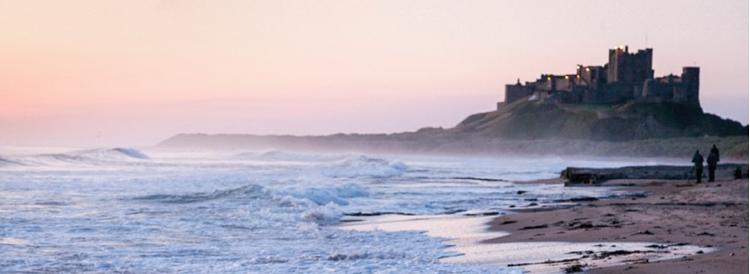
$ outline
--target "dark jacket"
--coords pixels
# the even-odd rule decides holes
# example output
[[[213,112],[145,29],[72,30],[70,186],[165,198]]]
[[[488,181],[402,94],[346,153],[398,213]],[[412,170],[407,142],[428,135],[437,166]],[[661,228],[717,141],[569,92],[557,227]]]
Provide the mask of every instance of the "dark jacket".
[[[711,150],[707,159],[707,163],[710,165],[716,165],[720,160],[719,150],[715,147],[717,146],[713,146]]]
[[[695,165],[696,166],[702,166],[704,159],[702,155],[700,153],[696,152],[693,157],[692,161]]]
[[[706,161],[710,166],[715,166],[719,161],[719,157],[717,153],[710,153]]]

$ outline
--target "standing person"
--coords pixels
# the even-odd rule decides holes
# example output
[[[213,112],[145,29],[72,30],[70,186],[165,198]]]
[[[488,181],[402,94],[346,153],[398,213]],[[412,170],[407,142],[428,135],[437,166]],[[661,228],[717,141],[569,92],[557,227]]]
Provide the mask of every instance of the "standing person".
[[[717,157],[717,161],[719,158],[719,151],[715,144],[711,147],[710,153],[715,153]]]
[[[704,159],[703,157],[697,149],[693,157],[692,161],[694,164],[695,171],[696,177],[696,183],[701,183],[702,177],[703,167],[703,163]]]
[[[719,152],[716,146],[714,144],[710,151],[709,155],[706,161],[708,164],[709,180],[707,181],[712,182],[714,182],[715,178],[715,172],[717,165],[717,164],[720,160],[719,156]]]

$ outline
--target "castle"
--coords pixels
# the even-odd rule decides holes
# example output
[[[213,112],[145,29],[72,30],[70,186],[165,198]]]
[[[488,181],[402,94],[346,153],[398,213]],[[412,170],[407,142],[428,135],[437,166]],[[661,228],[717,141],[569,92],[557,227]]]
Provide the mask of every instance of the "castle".
[[[557,75],[543,74],[536,81],[521,83],[519,79],[516,84],[510,84],[505,86],[505,101],[498,103],[498,108],[522,99],[569,103],[598,104],[617,104],[631,101],[654,102],[674,102],[693,107],[700,108],[699,97],[699,67],[684,67],[681,76],[671,74],[663,77],[654,78],[654,71],[652,67],[653,49],[648,48],[630,54],[627,46],[609,49],[609,62],[602,66],[588,66],[578,65],[574,74]]]

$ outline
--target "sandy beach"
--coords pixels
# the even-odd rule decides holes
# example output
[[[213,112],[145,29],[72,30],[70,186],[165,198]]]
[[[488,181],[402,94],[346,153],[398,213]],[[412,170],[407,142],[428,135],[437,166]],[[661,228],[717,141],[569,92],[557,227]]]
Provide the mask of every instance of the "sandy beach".
[[[733,180],[726,167],[717,181],[697,184],[686,179],[614,179],[593,184],[571,183],[567,187],[565,177],[515,183],[535,187],[558,187],[572,191],[603,189],[619,193],[612,198],[598,198],[582,196],[548,205],[537,205],[537,200],[524,191],[515,193],[523,204],[512,205],[510,212],[462,212],[457,214],[431,215],[387,214],[372,216],[350,216],[340,228],[363,231],[421,231],[430,236],[446,239],[447,250],[455,254],[440,259],[442,263],[492,265],[520,269],[532,273],[747,273],[748,213],[748,179]],[[601,169],[611,177],[623,174],[634,177],[671,177],[667,167],[640,168],[626,167],[615,169]],[[671,168],[681,174],[683,168]]]
[[[697,184],[683,180],[615,180],[600,184],[636,191],[644,191],[649,194],[632,197],[602,200],[576,201],[571,207],[540,209],[519,209],[516,213],[498,217],[490,222],[490,230],[506,232],[510,234],[484,241],[488,244],[507,243],[563,242],[576,243],[609,242],[650,242],[663,244],[665,248],[671,245],[690,245],[712,248],[711,252],[697,251],[694,255],[654,262],[645,259],[630,260],[627,264],[600,268],[580,262],[584,270],[590,273],[748,273],[748,267],[748,180],[727,180]],[[614,257],[627,254],[612,253],[594,260],[609,260]],[[539,184],[564,183],[562,179],[533,182]],[[568,260],[563,264],[569,266],[579,264],[576,260]]]

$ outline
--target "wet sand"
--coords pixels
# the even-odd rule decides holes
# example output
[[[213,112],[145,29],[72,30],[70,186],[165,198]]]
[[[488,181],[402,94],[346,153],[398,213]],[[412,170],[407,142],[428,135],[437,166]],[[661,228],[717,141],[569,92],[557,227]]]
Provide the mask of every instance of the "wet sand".
[[[490,230],[509,232],[509,235],[486,240],[485,243],[561,242],[581,243],[604,242],[653,242],[668,246],[672,244],[686,244],[716,249],[712,252],[699,251],[694,255],[663,261],[633,260],[624,265],[594,268],[590,265],[582,269],[590,273],[748,273],[748,179],[738,180],[721,180],[711,183],[696,184],[683,180],[618,180],[606,182],[601,186],[612,186],[639,191],[648,191],[648,196],[577,202],[571,207],[552,209],[519,209],[517,213],[498,217],[490,222]],[[565,183],[560,179],[543,181],[537,183]],[[596,260],[608,260],[620,254],[611,254]],[[576,261],[568,261],[565,265],[576,265]]]

